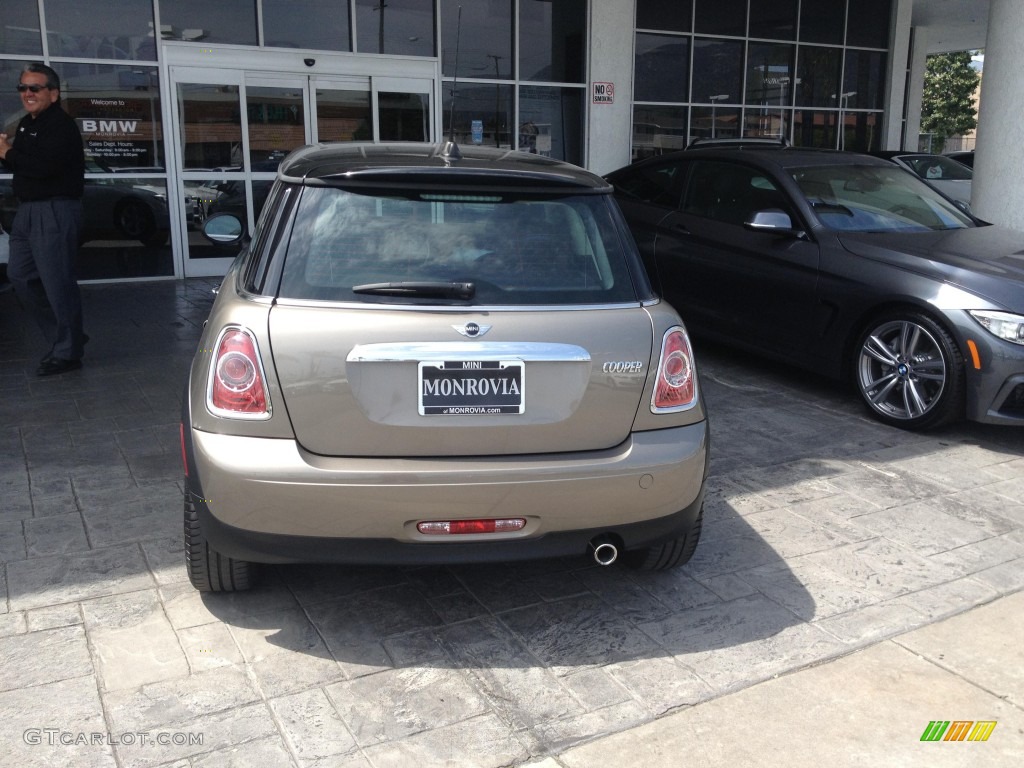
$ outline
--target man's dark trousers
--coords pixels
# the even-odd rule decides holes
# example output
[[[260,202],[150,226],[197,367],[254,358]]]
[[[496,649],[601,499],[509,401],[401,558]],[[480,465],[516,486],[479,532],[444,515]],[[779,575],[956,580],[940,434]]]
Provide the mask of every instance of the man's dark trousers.
[[[10,257],[8,267],[8,277],[23,305],[35,318],[46,339],[51,345],[50,356],[68,360],[80,360],[83,354],[82,306],[74,266],[82,220],[82,205],[80,199],[58,198],[41,201],[26,201],[19,204],[10,234]]]

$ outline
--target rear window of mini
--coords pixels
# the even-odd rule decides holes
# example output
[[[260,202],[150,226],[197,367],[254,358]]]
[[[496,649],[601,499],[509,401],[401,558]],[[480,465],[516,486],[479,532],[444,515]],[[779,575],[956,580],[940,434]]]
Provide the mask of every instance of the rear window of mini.
[[[282,271],[279,297],[289,299],[394,304],[526,305],[616,303],[638,301],[608,195],[537,196],[503,193],[458,194],[425,192],[402,193],[307,186],[299,201]],[[459,285],[458,291],[445,291],[448,285]]]

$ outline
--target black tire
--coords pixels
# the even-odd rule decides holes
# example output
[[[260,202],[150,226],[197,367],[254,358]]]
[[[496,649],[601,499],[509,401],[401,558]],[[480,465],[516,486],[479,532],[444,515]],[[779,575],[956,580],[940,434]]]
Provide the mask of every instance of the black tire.
[[[857,389],[869,412],[884,423],[909,430],[919,430],[933,428],[963,417],[964,412],[965,374],[964,358],[950,334],[932,318],[920,312],[907,310],[890,312],[877,317],[868,324],[858,340],[853,352],[852,368]]]
[[[137,240],[147,245],[163,245],[170,232],[158,230],[154,212],[143,201],[129,197],[119,203],[114,212],[114,222],[117,230],[127,238]]]
[[[190,581],[194,588],[203,592],[231,592],[248,590],[256,583],[255,566],[247,561],[237,560],[223,555],[211,547],[204,536],[195,506],[187,494],[184,506],[184,530],[186,565]]]
[[[624,561],[626,565],[637,570],[654,571],[668,570],[685,564],[691,559],[695,552],[700,538],[704,511],[702,506],[694,523],[689,532],[683,537],[647,547],[629,550],[624,554]]]

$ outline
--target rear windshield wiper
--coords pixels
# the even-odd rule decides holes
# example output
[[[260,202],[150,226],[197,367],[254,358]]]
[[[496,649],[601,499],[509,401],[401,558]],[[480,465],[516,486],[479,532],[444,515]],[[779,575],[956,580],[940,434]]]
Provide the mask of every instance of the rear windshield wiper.
[[[468,300],[473,298],[475,294],[475,282],[447,281],[429,282],[404,281],[398,282],[372,283],[352,286],[352,293],[393,296],[406,296],[430,298],[444,298]]]

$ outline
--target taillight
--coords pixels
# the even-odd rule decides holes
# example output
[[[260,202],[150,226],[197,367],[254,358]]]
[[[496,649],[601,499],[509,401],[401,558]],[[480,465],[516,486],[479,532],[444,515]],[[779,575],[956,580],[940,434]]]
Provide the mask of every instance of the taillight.
[[[270,409],[262,365],[253,336],[245,329],[230,326],[222,332],[217,344],[211,366],[207,400],[209,410],[216,415],[234,418],[263,419],[270,417]]]
[[[664,334],[651,408],[656,413],[685,410],[693,406],[697,399],[697,381],[695,364],[689,340],[684,330],[678,326],[671,329]]]

